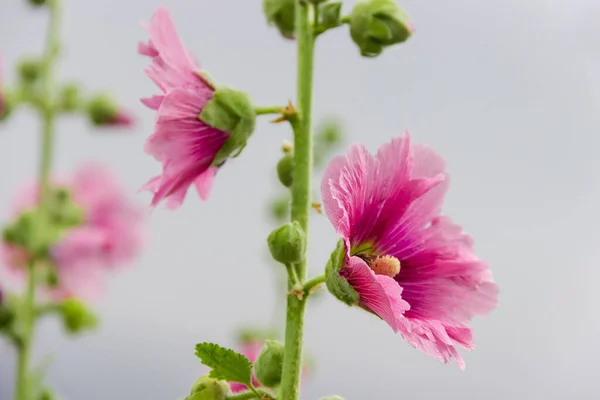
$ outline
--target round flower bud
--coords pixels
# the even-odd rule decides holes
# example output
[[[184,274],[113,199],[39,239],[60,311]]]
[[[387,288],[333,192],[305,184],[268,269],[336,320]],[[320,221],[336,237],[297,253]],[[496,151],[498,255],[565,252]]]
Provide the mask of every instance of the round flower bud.
[[[283,156],[280,160],[277,165],[277,174],[280,181],[285,187],[291,187],[293,182],[294,168],[294,158],[293,154],[289,153]]]
[[[88,104],[88,114],[90,119],[93,124],[98,126],[110,124],[117,119],[119,112],[116,102],[107,94],[98,94],[91,99]]]
[[[366,57],[374,57],[379,55],[385,47],[406,41],[411,35],[414,29],[407,15],[399,6],[395,0],[366,0],[358,3],[354,8],[350,16],[350,33],[353,40],[358,46],[362,55]]]
[[[296,0],[263,0],[263,11],[269,24],[276,26],[280,32],[282,36],[289,39],[293,39],[295,34],[295,4]]]
[[[306,248],[306,235],[299,223],[295,221],[292,223],[288,223],[272,231],[267,240],[270,251],[274,259],[279,262],[285,264],[302,262],[305,256]]]
[[[59,102],[61,108],[65,111],[71,112],[77,110],[81,104],[81,100],[80,89],[78,85],[74,83],[69,83],[62,88],[60,93]]]
[[[207,376],[202,376],[196,380],[192,387],[190,394],[185,400],[225,400],[230,394],[230,388],[227,382],[216,380]]]
[[[80,301],[73,298],[69,298],[61,303],[59,306],[59,311],[63,320],[63,324],[68,333],[72,334],[76,334],[86,330],[95,328],[97,324],[97,319],[93,313]]]
[[[21,60],[18,66],[18,70],[20,78],[26,82],[32,82],[38,79],[41,73],[42,66],[39,59],[35,58],[26,58]]]
[[[260,383],[267,387],[272,388],[276,387],[280,384],[281,380],[283,364],[284,350],[283,344],[273,340],[267,340],[263,348],[254,365],[254,372],[256,377]]]
[[[30,5],[37,6],[41,6],[46,4],[47,2],[47,0],[28,0]]]
[[[198,118],[205,123],[219,130],[229,133],[229,137],[217,154],[212,165],[219,166],[229,158],[239,155],[247,143],[255,128],[256,118],[255,108],[250,98],[245,92],[222,86],[216,89],[211,100],[206,104]]]

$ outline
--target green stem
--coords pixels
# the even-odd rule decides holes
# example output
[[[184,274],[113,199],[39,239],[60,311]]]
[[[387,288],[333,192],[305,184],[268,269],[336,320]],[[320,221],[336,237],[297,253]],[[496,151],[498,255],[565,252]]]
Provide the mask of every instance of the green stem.
[[[313,289],[326,281],[326,276],[324,275],[320,275],[306,282],[303,287],[304,292],[308,294]]]
[[[287,281],[289,282],[288,289],[290,289],[294,287],[300,283],[296,272],[296,269],[293,264],[290,263],[285,265],[288,273],[289,280]]]
[[[40,169],[39,173],[40,177],[40,204],[43,209],[45,206],[49,188],[49,180],[52,162],[54,109],[53,110],[52,98],[54,85],[53,78],[53,64],[59,50],[60,3],[60,0],[49,0],[50,18],[42,74],[41,78],[43,82],[43,99],[42,116],[43,120],[42,141]]]
[[[278,106],[267,106],[263,107],[255,107],[255,111],[257,115],[280,114],[279,113],[286,107]]]
[[[297,67],[297,123],[293,124],[294,130],[294,182],[292,188],[292,200],[291,219],[299,222],[308,236],[308,222],[310,207],[311,175],[312,171],[312,135],[311,126],[314,47],[315,38],[310,19],[312,9],[306,1],[296,1]],[[295,294],[289,294],[287,298],[285,344],[281,388],[281,399],[288,400],[298,400],[302,362],[304,323],[304,315],[307,296],[300,299]],[[306,260],[296,265],[296,270],[299,281],[303,283],[306,277]]]
[[[271,395],[264,391],[259,389],[258,389],[254,391],[248,391],[241,393],[229,396],[225,399],[230,400],[237,400],[268,399],[274,399]]]
[[[57,54],[59,45],[60,5],[60,0],[49,0],[48,5],[50,16],[45,52],[43,58],[41,78],[43,86],[42,97],[42,103],[40,109],[42,116],[42,131],[39,178],[40,184],[40,208],[46,211],[52,160],[54,111],[52,102],[53,88],[53,64]],[[21,341],[18,351],[15,398],[17,400],[29,400],[30,396],[28,383],[29,378],[31,347],[36,316],[35,302],[36,280],[35,273],[37,269],[33,260],[28,267],[28,282],[21,315],[23,327]]]
[[[31,350],[31,340],[33,333],[33,327],[35,316],[35,290],[36,282],[34,261],[28,264],[28,274],[27,287],[23,301],[21,318],[22,328],[18,350],[15,397],[16,400],[27,400],[30,396],[28,391],[29,385],[28,379],[29,365]]]

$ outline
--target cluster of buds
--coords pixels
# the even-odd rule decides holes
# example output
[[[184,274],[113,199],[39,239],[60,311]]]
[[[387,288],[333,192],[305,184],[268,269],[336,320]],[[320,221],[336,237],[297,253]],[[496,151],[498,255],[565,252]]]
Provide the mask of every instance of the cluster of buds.
[[[325,0],[302,0],[315,7],[313,32],[317,35],[345,24],[349,25],[351,38],[358,47],[362,56],[373,57],[380,55],[386,47],[404,42],[409,39],[414,30],[413,26],[406,12],[399,6],[395,0],[363,0],[356,4],[350,14],[346,16],[342,16],[342,2]],[[288,39],[295,38],[296,31],[295,0],[263,0],[263,11],[269,24],[274,25],[280,32],[282,36]]]
[[[56,113],[79,113],[85,115],[94,126],[130,127],[133,123],[133,117],[120,106],[111,96],[104,93],[98,93],[87,97],[83,95],[79,84],[72,82],[68,82],[61,86],[57,95],[49,105],[44,97],[41,81],[44,73],[46,61],[36,57],[28,56],[21,59],[17,66],[18,80],[14,86],[6,86],[2,79],[2,72],[0,68],[0,121],[6,120],[18,106],[29,105],[47,113],[48,109]]]

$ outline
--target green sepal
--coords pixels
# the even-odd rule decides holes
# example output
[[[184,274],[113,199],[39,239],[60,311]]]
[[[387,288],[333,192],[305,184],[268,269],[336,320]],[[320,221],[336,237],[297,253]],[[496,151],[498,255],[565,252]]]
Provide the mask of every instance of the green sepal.
[[[225,381],[213,379],[208,376],[202,376],[196,380],[192,387],[190,394],[185,400],[224,400],[231,394],[229,384]]]
[[[205,343],[196,344],[196,354],[203,364],[211,368],[210,377],[215,379],[241,383],[249,387],[253,386],[251,380],[252,369],[252,363],[247,357],[232,350],[225,348],[213,343]]]
[[[278,387],[281,381],[283,365],[284,351],[284,345],[274,340],[267,340],[254,364],[254,370],[256,378],[266,387],[273,388]]]
[[[374,57],[379,55],[385,47],[404,42],[409,39],[412,34],[413,29],[408,16],[399,6],[395,0],[367,0],[359,3],[355,6],[350,16],[350,33],[353,40],[358,46],[363,56],[368,57]]]
[[[340,239],[337,244],[336,249],[332,252],[326,267],[326,285],[329,292],[337,298],[337,299],[350,306],[356,305],[359,300],[359,295],[352,287],[339,273],[342,267],[344,266],[346,258],[346,253],[344,241]]]
[[[289,39],[293,39],[295,35],[295,0],[263,0],[263,11],[269,24],[276,26],[280,32],[282,36]]]
[[[220,86],[215,91],[212,98],[205,106],[198,118],[205,123],[219,130],[229,133],[229,138],[216,155],[213,165],[218,166],[222,164],[228,158],[238,156],[246,145],[248,140],[254,131],[256,122],[256,115],[255,108],[249,96],[244,92],[231,88]]]
[[[319,10],[319,29],[325,30],[337,27],[341,25],[341,16],[342,2],[329,2],[324,4],[320,5]]]

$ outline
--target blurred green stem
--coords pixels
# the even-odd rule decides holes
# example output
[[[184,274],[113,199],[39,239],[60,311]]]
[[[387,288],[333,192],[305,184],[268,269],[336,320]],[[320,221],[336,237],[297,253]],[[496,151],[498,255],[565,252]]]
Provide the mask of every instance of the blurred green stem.
[[[50,13],[50,18],[47,35],[45,52],[43,58],[41,79],[43,87],[42,98],[42,103],[39,108],[42,118],[42,130],[39,178],[40,186],[40,208],[45,211],[48,197],[50,176],[52,160],[54,117],[53,96],[54,83],[53,78],[53,65],[59,50],[60,5],[60,0],[48,0],[47,6]],[[15,400],[31,400],[29,379],[31,348],[34,324],[36,318],[35,303],[36,279],[36,269],[35,262],[31,261],[28,268],[27,290],[23,301],[22,316],[22,332],[20,345],[18,349],[17,369],[15,389]],[[39,223],[43,223],[41,219]]]

